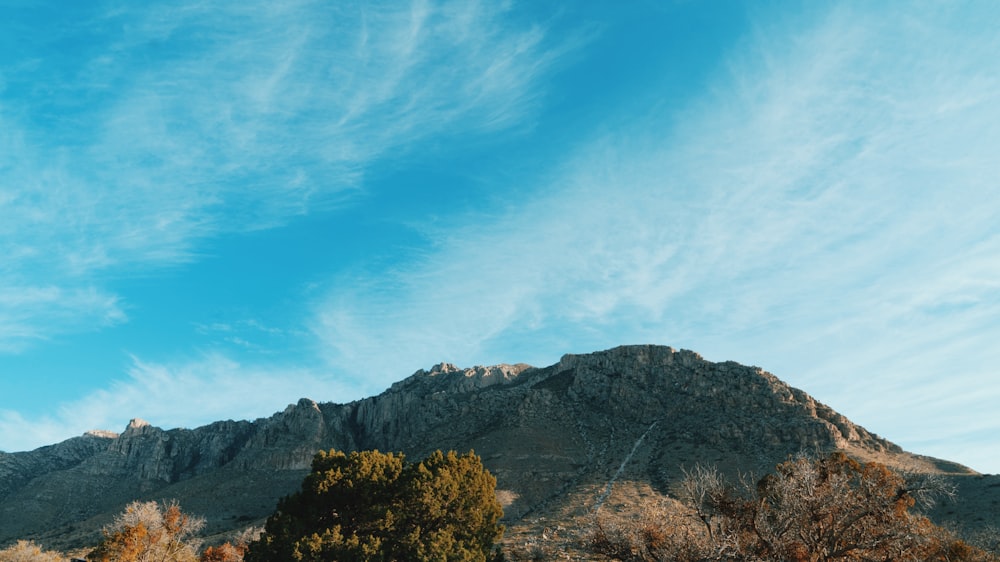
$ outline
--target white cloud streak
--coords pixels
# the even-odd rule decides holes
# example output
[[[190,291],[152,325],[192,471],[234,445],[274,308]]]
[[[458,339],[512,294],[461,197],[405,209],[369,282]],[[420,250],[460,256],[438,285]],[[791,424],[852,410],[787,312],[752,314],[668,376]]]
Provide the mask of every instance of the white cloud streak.
[[[598,138],[542,182],[533,201],[437,234],[438,249],[388,279],[337,279],[314,325],[333,365],[348,371],[359,362],[388,380],[408,366],[438,362],[555,361],[542,350],[583,352],[623,343],[653,342],[693,348],[711,358],[759,364],[902,445],[1000,473],[996,439],[1000,426],[994,403],[998,388],[989,366],[1000,364],[1000,282],[1000,198],[996,193],[1000,139],[1000,41],[994,32],[1000,14],[964,13],[962,7],[934,6],[918,14],[871,10],[869,5],[839,5],[815,21],[762,23],[703,100],[672,115],[652,116],[645,125]],[[975,433],[978,445],[952,445]]]
[[[525,125],[537,101],[536,81],[560,53],[539,26],[513,26],[494,3],[418,1],[408,5],[301,2],[122,4],[64,25],[54,21],[43,33],[22,22],[10,23],[13,48],[0,64],[0,286],[26,294],[0,301],[0,350],[13,351],[54,334],[99,328],[109,318],[124,319],[105,281],[118,275],[188,262],[197,258],[202,241],[217,234],[273,227],[303,214],[340,205],[363,189],[362,175],[375,160],[402,155],[418,141],[441,135],[472,134]],[[65,299],[28,299],[42,290]],[[78,304],[80,294],[104,295],[90,303]],[[48,63],[55,50],[67,64]],[[49,322],[58,313],[70,321]]]
[[[241,364],[223,355],[213,354],[187,361],[168,364],[149,363],[134,358],[126,377],[101,390],[95,391],[72,402],[61,404],[54,415],[32,418],[11,410],[0,411],[0,435],[4,435],[4,447],[10,450],[29,450],[44,444],[54,443],[97,429],[121,432],[132,418],[141,418],[163,428],[185,427],[191,428],[223,419],[253,419],[267,415],[286,404],[291,404],[304,397],[346,402],[363,396],[360,390],[307,369]]]

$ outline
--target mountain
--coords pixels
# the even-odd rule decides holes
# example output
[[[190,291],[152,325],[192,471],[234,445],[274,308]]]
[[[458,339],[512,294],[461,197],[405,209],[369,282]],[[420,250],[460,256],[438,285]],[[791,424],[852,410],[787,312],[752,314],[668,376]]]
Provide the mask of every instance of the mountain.
[[[419,459],[436,449],[475,450],[498,479],[498,495],[505,507],[508,541],[528,542],[558,536],[570,541],[601,509],[622,512],[639,509],[641,503],[668,495],[673,484],[694,464],[713,464],[730,473],[765,473],[795,452],[841,450],[860,460],[875,460],[902,470],[941,474],[959,486],[959,502],[942,505],[932,516],[970,530],[1000,523],[1000,476],[980,475],[960,464],[913,454],[859,426],[764,370],[731,362],[713,363],[690,351],[648,345],[626,346],[586,355],[566,355],[555,365],[539,369],[523,364],[461,369],[447,363],[417,372],[377,396],[345,404],[319,403],[305,399],[268,418],[252,421],[224,421],[194,429],[164,430],[134,419],[122,433],[94,432],[31,452],[0,454],[0,546],[16,539],[33,539],[55,549],[97,543],[101,527],[130,500],[177,498],[185,511],[207,517],[208,531],[219,535],[260,523],[274,508],[278,498],[296,490],[319,449],[400,451]]]

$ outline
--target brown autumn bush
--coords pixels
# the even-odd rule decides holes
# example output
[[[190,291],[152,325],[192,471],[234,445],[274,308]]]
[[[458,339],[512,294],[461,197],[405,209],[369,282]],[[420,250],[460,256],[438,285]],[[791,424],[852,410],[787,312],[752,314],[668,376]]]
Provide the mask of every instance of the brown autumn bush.
[[[933,477],[899,474],[878,463],[859,463],[838,452],[823,458],[798,457],[776,466],[776,471],[755,482],[732,483],[714,469],[698,467],[688,472],[676,491],[687,512],[684,520],[668,517],[626,528],[599,524],[591,539],[591,549],[616,560],[739,561],[849,562],[865,560],[986,562],[999,560],[996,556],[957,539],[953,534],[930,522],[920,511],[939,497],[951,494],[951,489]]]
[[[43,548],[31,541],[20,540],[0,551],[0,562],[63,562],[66,558],[58,552],[46,551]]]
[[[177,503],[137,502],[128,505],[104,531],[105,538],[86,558],[92,562],[198,562],[197,552],[201,543],[196,534],[204,527],[204,520],[184,514]]]

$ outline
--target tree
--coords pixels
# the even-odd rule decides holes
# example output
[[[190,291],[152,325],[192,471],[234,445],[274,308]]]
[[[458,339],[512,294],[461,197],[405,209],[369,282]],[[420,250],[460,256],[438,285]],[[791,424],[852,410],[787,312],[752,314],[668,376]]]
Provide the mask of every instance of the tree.
[[[410,560],[485,561],[504,530],[498,522],[503,513],[495,495],[496,479],[484,469],[479,458],[472,452],[465,455],[436,452],[419,463],[407,464],[403,455],[373,451],[346,453],[332,451],[319,453],[314,459],[311,473],[304,479],[301,491],[280,501],[277,510],[269,519],[261,538],[250,545],[246,559],[250,562],[281,560],[314,561],[403,561]]]
[[[909,489],[904,478],[878,463],[861,464],[838,452],[828,458],[816,460],[803,457],[778,465],[776,474],[760,481],[753,502],[742,507],[740,526],[757,538],[757,549],[761,554],[793,560],[811,560],[820,561],[867,559],[925,559],[929,521],[909,511],[915,504],[915,492]]]
[[[136,502],[128,505],[104,531],[105,538],[94,551],[88,555],[88,560],[104,562],[194,562],[198,560],[197,551],[201,543],[195,536],[204,525],[204,520],[184,514],[176,502],[160,504],[153,502]]]
[[[676,488],[677,498],[686,508],[688,517],[668,515],[653,525],[646,519],[635,530],[599,523],[590,543],[596,551],[624,560],[708,561],[713,560],[823,562],[846,561],[997,561],[995,557],[956,538],[952,533],[935,525],[921,514],[921,508],[929,507],[935,498],[952,493],[950,488],[934,477],[899,474],[878,463],[860,463],[839,452],[823,458],[799,457],[778,465],[775,472],[755,482],[745,478],[735,484],[713,468],[698,467],[685,473],[685,478]]]
[[[776,472],[761,479],[754,487],[730,485],[714,471],[699,470],[689,473],[681,487],[681,498],[705,528],[712,555],[718,559],[747,559],[821,562],[864,560],[954,560],[956,554],[964,554],[960,559],[974,559],[975,551],[935,526],[914,507],[918,505],[927,506],[938,496],[951,493],[948,488],[934,478],[901,475],[878,463],[859,463],[840,452],[818,459],[802,456],[778,465]]]
[[[406,516],[402,520],[399,560],[484,560],[495,543],[502,537],[503,529],[498,523],[503,514],[495,493],[496,479],[484,469],[479,458],[472,453],[458,457],[454,451],[447,454],[437,451],[419,464],[408,468],[402,497]]]

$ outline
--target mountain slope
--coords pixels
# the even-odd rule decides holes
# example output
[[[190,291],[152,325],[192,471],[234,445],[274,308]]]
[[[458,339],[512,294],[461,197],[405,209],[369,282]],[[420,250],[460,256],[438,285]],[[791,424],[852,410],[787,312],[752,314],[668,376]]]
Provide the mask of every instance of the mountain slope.
[[[907,453],[756,367],[706,361],[695,353],[657,346],[626,346],[592,354],[564,356],[558,364],[540,369],[521,364],[459,369],[446,363],[408,377],[377,396],[346,404],[320,404],[304,399],[267,419],[219,422],[196,429],[161,430],[135,419],[121,435],[96,433],[26,453],[0,454],[0,544],[27,537],[57,547],[97,542],[100,527],[129,500],[177,498],[186,511],[206,516],[212,533],[240,529],[269,515],[279,497],[295,490],[319,448],[400,450],[412,457],[421,457],[436,449],[475,450],[497,478],[511,538],[556,521],[560,525],[578,524],[603,507],[627,508],[620,494],[662,495],[695,463],[715,464],[727,471],[763,473],[795,452],[842,450],[863,460],[877,460],[904,470],[948,474],[982,497],[1000,497],[997,477],[983,477],[960,465]],[[939,516],[976,525],[1000,524],[996,504],[979,503],[975,515],[953,506]]]

